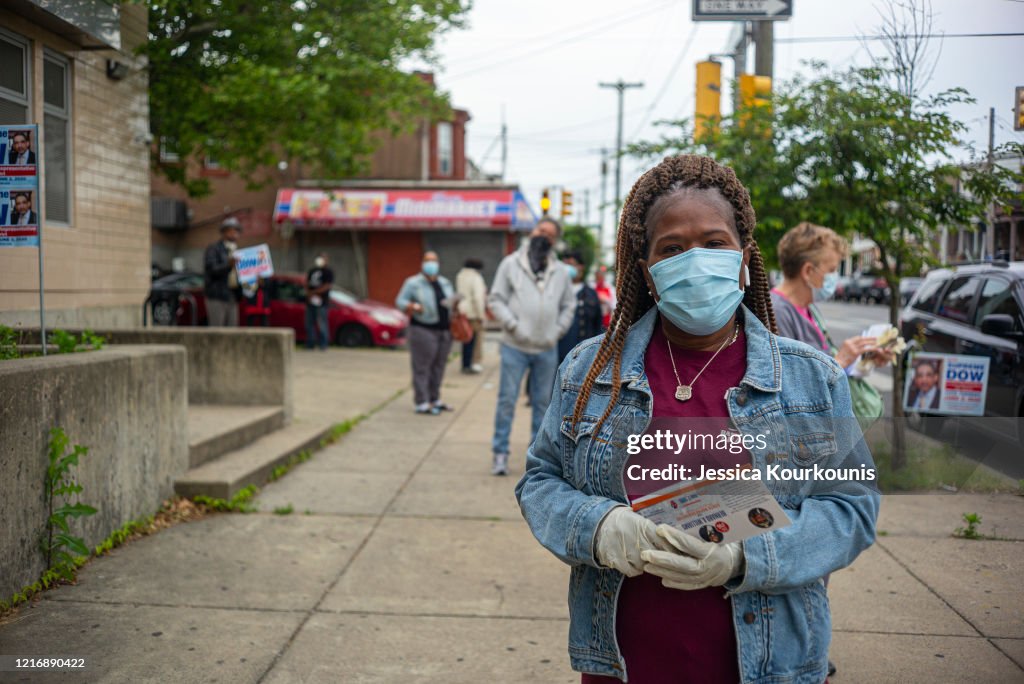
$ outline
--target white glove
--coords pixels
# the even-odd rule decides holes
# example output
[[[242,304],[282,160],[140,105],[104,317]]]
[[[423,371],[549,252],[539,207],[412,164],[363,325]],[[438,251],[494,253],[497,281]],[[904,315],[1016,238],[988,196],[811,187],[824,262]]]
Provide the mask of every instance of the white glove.
[[[656,527],[657,535],[670,543],[674,551],[646,550],[642,552],[643,571],[661,577],[663,586],[684,590],[693,590],[722,585],[743,572],[745,565],[742,545],[738,542],[719,544],[704,541],[663,523]]]
[[[665,549],[672,548],[665,541],[657,535],[657,528],[654,523],[625,506],[619,506],[611,510],[601,522],[596,534],[595,555],[601,567],[614,568],[630,578],[642,574],[644,564],[640,554],[646,550]]]

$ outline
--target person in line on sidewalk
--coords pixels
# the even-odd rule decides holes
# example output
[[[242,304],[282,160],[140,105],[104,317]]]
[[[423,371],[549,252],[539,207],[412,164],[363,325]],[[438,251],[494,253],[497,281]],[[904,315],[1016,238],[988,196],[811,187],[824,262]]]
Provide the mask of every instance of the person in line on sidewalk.
[[[576,300],[574,317],[569,329],[558,342],[558,360],[560,364],[572,349],[581,342],[602,333],[604,329],[602,323],[603,318],[601,304],[596,291],[585,283],[586,266],[581,250],[572,250],[563,255],[563,262],[569,271]]]
[[[846,241],[831,229],[803,222],[788,231],[778,243],[778,258],[784,277],[783,282],[771,291],[772,306],[775,312],[779,335],[803,342],[830,355],[849,373],[855,361],[863,354],[871,355],[877,366],[891,362],[892,352],[876,348],[877,338],[864,336],[850,337],[837,346],[833,345],[824,326],[824,320],[815,304],[831,299],[838,283],[838,267],[848,250]]]
[[[478,258],[469,258],[464,263],[464,267],[457,273],[455,287],[457,293],[460,297],[459,310],[469,320],[474,332],[473,338],[462,344],[462,373],[479,373],[483,371],[482,362],[484,322],[486,318],[486,308],[487,290],[485,281],[481,273],[483,262]]]
[[[870,482],[765,481],[791,522],[736,543],[725,531],[722,543],[712,543],[636,514],[628,504],[666,484],[629,477],[630,464],[656,469],[673,462],[690,468],[732,466],[742,457],[720,449],[628,455],[623,444],[655,419],[676,427],[687,417],[699,433],[719,434],[732,426],[754,440],[744,457],[763,476],[769,462],[798,473],[806,467],[874,467],[853,416],[846,377],[832,358],[797,341],[777,337],[764,263],[753,233],[756,223],[748,192],[730,169],[705,156],[669,157],[638,180],[625,201],[618,237],[617,305],[607,334],[577,346],[559,368],[552,407],[527,455],[527,470],[515,489],[525,519],[541,544],[572,568],[569,584],[569,655],[584,684],[629,680],[630,684],[673,682],[825,682],[830,632],[829,608],[821,577],[848,565],[873,542],[880,497]]]
[[[833,343],[827,331],[823,317],[815,304],[830,300],[834,294],[838,283],[838,267],[848,251],[847,242],[830,228],[803,222],[787,231],[778,244],[778,256],[783,275],[783,282],[771,290],[772,305],[776,315],[777,331],[780,336],[801,341],[833,357],[848,375],[852,372],[856,361],[862,354],[871,356],[876,365],[891,363],[892,352],[876,348],[876,337],[852,336],[838,346]],[[837,669],[830,659],[827,673],[832,676]],[[862,391],[877,393],[867,386]]]
[[[234,253],[238,248],[237,242],[241,231],[241,225],[236,217],[227,217],[220,226],[220,239],[206,248],[204,256],[204,288],[208,325],[214,327],[237,327],[239,322],[239,285],[236,269],[236,259]]]
[[[406,279],[396,299],[396,307],[404,311],[410,318],[408,335],[413,381],[415,413],[437,415],[445,410],[452,411],[452,407],[440,400],[440,391],[452,342],[450,327],[450,311],[457,301],[451,282],[440,274],[440,264],[437,252],[429,251],[423,255],[421,272]]]
[[[515,252],[505,257],[499,265],[488,302],[492,313],[504,330],[500,346],[501,370],[492,444],[492,475],[506,475],[508,470],[509,440],[515,409],[524,375],[530,372],[529,395],[532,412],[532,426],[531,439],[536,436],[550,401],[557,364],[557,343],[570,326],[575,308],[575,300],[568,271],[554,256],[553,247],[562,230],[556,220],[545,217],[538,222],[527,241]]]
[[[314,260],[314,267],[307,273],[306,290],[306,303],[305,316],[306,338],[305,347],[310,350],[315,347],[318,340],[320,349],[324,351],[328,348],[330,335],[328,321],[329,294],[334,282],[334,273],[328,266],[328,255],[324,252],[320,252]]]

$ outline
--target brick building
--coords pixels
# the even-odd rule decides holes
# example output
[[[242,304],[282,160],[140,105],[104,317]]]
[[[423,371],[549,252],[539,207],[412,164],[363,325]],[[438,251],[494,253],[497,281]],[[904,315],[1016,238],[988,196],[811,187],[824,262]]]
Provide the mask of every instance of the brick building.
[[[139,324],[150,278],[149,131],[146,70],[144,62],[134,57],[134,49],[147,39],[147,10],[144,5],[96,0],[9,0],[0,7],[0,124],[39,123],[44,177],[40,184],[40,205],[46,210],[42,236],[48,325],[107,327]],[[38,253],[35,247],[0,248],[0,325],[38,325]]]
[[[397,136],[381,135],[380,144],[369,161],[369,173],[359,180],[341,181],[304,178],[301,168],[280,167],[266,170],[272,182],[257,191],[247,189],[245,181],[218,168],[214,160],[207,160],[195,171],[211,180],[212,194],[200,200],[189,200],[181,189],[154,175],[153,182],[153,263],[165,269],[176,267],[201,272],[203,249],[218,238],[218,227],[224,216],[236,216],[244,226],[240,246],[268,243],[278,272],[303,272],[310,267],[316,252],[328,252],[338,284],[358,294],[386,302],[393,301],[403,278],[418,270],[422,251],[432,248],[440,253],[443,273],[452,278],[467,256],[478,256],[485,261],[485,277],[491,278],[500,258],[516,244],[516,235],[532,227],[535,217],[515,187],[476,177],[466,156],[466,129],[470,113],[453,108],[446,120],[421,122],[413,132]],[[369,217],[340,214],[338,208],[347,194],[381,197],[385,215],[389,195],[417,202],[424,197],[400,194],[425,192],[442,200],[431,205],[451,208],[455,214],[403,220],[393,215]],[[291,203],[291,198],[326,198],[333,198],[335,211],[304,217],[293,214],[301,202]],[[466,211],[477,211],[477,218],[467,219]],[[164,156],[164,163],[179,163],[176,159]],[[431,74],[422,75],[433,83]]]

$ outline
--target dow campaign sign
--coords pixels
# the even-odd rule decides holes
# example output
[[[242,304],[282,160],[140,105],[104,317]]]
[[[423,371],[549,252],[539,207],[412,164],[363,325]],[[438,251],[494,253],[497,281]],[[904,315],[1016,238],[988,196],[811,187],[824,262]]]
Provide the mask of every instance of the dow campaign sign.
[[[37,125],[0,125],[0,247],[39,246],[38,164]]]
[[[989,376],[990,357],[928,353],[917,353],[912,356],[904,394],[904,407],[905,411],[929,414],[948,415],[983,416]]]
[[[265,243],[255,246],[236,250],[234,254],[236,258],[236,270],[239,283],[243,285],[255,283],[262,278],[267,278],[273,275],[274,271],[269,248]]]

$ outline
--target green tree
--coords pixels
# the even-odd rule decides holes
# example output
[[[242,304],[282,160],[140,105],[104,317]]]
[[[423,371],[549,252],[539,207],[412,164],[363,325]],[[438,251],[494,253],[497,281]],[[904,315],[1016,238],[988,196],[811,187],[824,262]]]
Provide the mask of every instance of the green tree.
[[[962,140],[967,127],[948,112],[953,106],[974,102],[963,89],[954,89],[925,98],[901,94],[896,73],[885,65],[834,72],[820,62],[810,65],[809,74],[777,85],[772,107],[741,111],[723,121],[720,131],[705,140],[695,141],[687,122],[676,122],[683,134],[633,148],[641,155],[702,151],[732,166],[750,191],[759,223],[759,245],[770,256],[782,232],[802,219],[830,227],[847,236],[858,234],[873,239],[880,253],[879,270],[896,294],[901,278],[937,264],[937,251],[930,248],[941,226],[970,226],[974,220],[983,220],[990,203],[1020,199],[1021,175],[980,163],[964,165],[957,158],[972,153]],[[892,415],[902,416],[902,368],[896,367]],[[890,324],[897,325],[899,296],[893,296],[889,312]],[[894,465],[900,465],[902,439],[896,435]]]
[[[445,111],[446,100],[419,76],[399,68],[411,60],[434,63],[434,41],[439,33],[460,25],[469,5],[457,0],[440,0],[425,4],[411,0],[348,2],[340,0],[300,0],[253,2],[249,0],[149,0],[149,42],[141,49],[149,64],[151,130],[185,161],[213,157],[221,167],[237,173],[256,186],[269,180],[265,172],[283,160],[300,166],[307,174],[343,177],[359,173],[374,145],[373,132],[409,130],[424,117],[435,117]],[[208,191],[208,183],[195,175],[196,165],[154,165],[158,171],[196,196]]]

